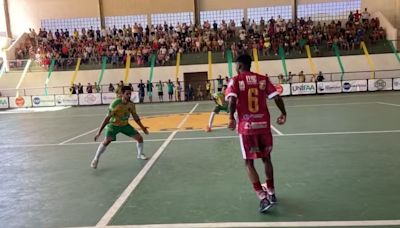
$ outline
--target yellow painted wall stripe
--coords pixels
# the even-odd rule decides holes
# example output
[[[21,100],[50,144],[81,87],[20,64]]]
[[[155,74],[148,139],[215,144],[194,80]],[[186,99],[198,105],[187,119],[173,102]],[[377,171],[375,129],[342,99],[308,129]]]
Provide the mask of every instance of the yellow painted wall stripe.
[[[211,80],[212,78],[212,52],[210,51],[208,51],[208,69],[209,67],[208,72],[208,79]]]
[[[16,97],[19,97],[19,91],[18,91],[27,73],[27,71],[29,68],[32,61],[30,60],[28,60],[26,65],[25,66],[22,74],[18,83],[16,87]]]
[[[311,70],[313,75],[317,75],[317,68],[314,62],[313,61],[311,54],[310,46],[308,45],[305,46],[308,59]]]
[[[81,58],[78,58],[77,63],[75,68],[75,72],[74,70],[71,81],[70,85],[71,84],[72,86],[75,82],[77,74],[78,73],[81,61]]]
[[[129,72],[131,63],[131,58],[130,54],[127,54],[126,62],[125,71],[124,83],[128,83],[129,76]]]
[[[372,72],[371,77],[373,79],[375,79],[375,65],[370,56],[367,48],[363,40],[360,45],[363,50],[368,63]]]
[[[176,78],[178,81],[179,76],[179,72],[180,64],[181,55],[178,51],[176,63]]]
[[[255,65],[256,73],[260,73],[259,65],[258,52],[256,48],[253,48],[253,53],[254,61]]]

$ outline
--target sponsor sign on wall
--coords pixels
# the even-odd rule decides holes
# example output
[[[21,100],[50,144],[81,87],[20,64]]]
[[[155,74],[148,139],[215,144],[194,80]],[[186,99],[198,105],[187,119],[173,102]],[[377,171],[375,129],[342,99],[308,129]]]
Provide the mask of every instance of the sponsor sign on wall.
[[[79,104],[82,105],[97,105],[101,104],[101,94],[99,93],[93,93],[89,94],[79,94]]]
[[[116,93],[102,93],[102,103],[105,104],[111,104],[112,102],[116,97]]]
[[[335,81],[333,82],[317,82],[317,93],[321,94],[328,93],[341,93],[342,91],[342,85],[341,81]]]
[[[56,106],[77,106],[78,104],[78,95],[74,94],[72,95],[56,95],[55,102],[56,102]]]
[[[316,84],[314,83],[293,83],[291,86],[291,91],[292,95],[298,95],[311,94],[315,94],[316,92]]]
[[[285,96],[290,95],[290,84],[276,84],[275,87],[280,96]]]
[[[392,83],[392,79],[371,79],[369,80],[368,81],[368,90],[371,91],[377,91],[392,90],[393,86]]]
[[[53,96],[32,96],[32,103],[33,107],[48,107],[55,106],[55,97]]]
[[[17,108],[28,107],[32,107],[31,97],[29,96],[20,96],[18,97],[9,97],[9,104],[10,108]]]
[[[349,81],[343,81],[342,84],[342,91],[345,92],[356,92],[367,91],[368,86],[367,81],[368,80],[353,80]]]
[[[9,106],[8,97],[0,97],[0,109],[5,109],[9,108]]]
[[[396,90],[400,90],[400,78],[397,78],[393,79],[393,89]]]

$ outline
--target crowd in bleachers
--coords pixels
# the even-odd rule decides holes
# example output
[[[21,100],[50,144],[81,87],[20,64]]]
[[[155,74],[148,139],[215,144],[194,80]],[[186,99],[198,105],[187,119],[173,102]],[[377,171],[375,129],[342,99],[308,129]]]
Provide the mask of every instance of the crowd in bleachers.
[[[256,48],[261,55],[277,55],[279,46],[283,47],[287,55],[293,52],[302,52],[305,44],[309,44],[312,48],[314,55],[319,55],[321,46],[330,47],[336,43],[341,50],[349,50],[358,48],[361,41],[368,40],[372,43],[385,38],[385,31],[380,25],[379,18],[371,18],[366,8],[361,14],[358,10],[354,13],[351,11],[346,21],[316,22],[309,19],[300,18],[296,22],[285,20],[281,17],[271,18],[266,22],[262,17],[258,23],[253,20],[242,20],[238,26],[234,20],[215,22],[206,21],[201,25],[179,23],[175,26],[166,24],[152,25],[144,27],[136,23],[119,28],[97,29],[92,28],[70,31],[66,29],[61,29],[54,31],[47,31],[44,27],[36,33],[35,29],[30,29],[29,37],[23,45],[16,49],[16,59],[32,58],[41,66],[48,67],[52,58],[56,58],[56,67],[73,65],[77,62],[73,59],[81,58],[83,64],[92,63],[100,63],[103,56],[107,57],[107,62],[117,67],[124,66],[128,52],[131,56],[131,62],[141,65],[148,64],[151,54],[155,52],[157,65],[163,65],[175,58],[178,52],[182,53],[216,51],[223,51],[227,48],[231,48],[234,58],[239,54],[247,52],[251,54],[251,49]]]

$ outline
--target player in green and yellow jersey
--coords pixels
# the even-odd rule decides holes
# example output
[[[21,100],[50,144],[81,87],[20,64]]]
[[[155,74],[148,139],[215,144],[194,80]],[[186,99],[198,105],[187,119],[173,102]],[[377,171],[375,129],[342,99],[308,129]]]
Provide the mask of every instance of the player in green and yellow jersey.
[[[138,131],[133,128],[128,121],[131,114],[133,118],[145,134],[149,134],[148,133],[147,127],[143,126],[139,117],[136,111],[135,104],[131,100],[131,88],[128,86],[121,86],[121,97],[116,98],[110,105],[108,114],[103,121],[94,139],[96,142],[99,137],[103,129],[105,128],[105,137],[102,143],[100,143],[94,158],[91,163],[92,168],[96,169],[100,158],[101,154],[104,153],[107,147],[111,142],[116,140],[116,136],[118,133],[122,133],[132,138],[137,141],[137,158],[142,160],[146,160],[147,158],[143,153],[143,138]]]
[[[224,93],[227,87],[225,84],[222,91],[217,92],[212,95],[212,98],[216,104],[216,105],[213,111],[210,115],[208,124],[206,128],[206,132],[211,132],[214,118],[215,115],[220,113],[220,111],[225,111],[223,112],[229,113],[228,104],[225,100],[225,95]]]

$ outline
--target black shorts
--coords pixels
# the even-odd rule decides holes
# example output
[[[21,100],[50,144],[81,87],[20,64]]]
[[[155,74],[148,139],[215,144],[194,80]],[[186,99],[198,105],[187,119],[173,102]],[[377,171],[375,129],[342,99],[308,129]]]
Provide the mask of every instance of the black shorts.
[[[217,91],[220,92],[222,91],[222,88],[218,88]]]
[[[169,95],[173,95],[173,92],[168,92]]]
[[[163,92],[158,92],[158,96],[163,96]]]

